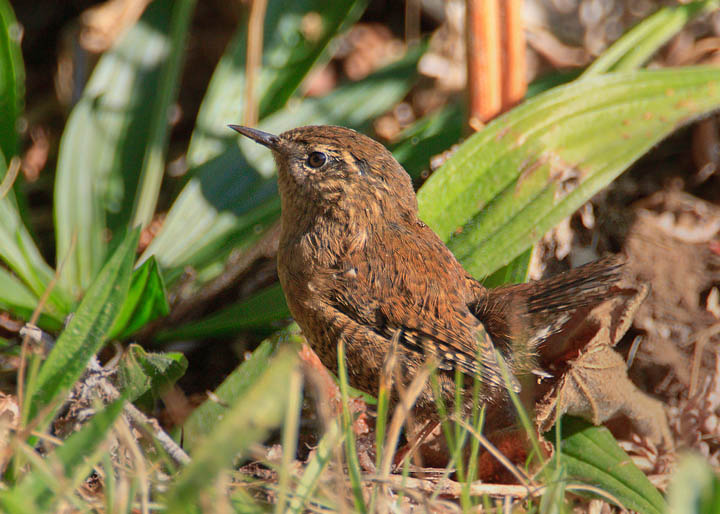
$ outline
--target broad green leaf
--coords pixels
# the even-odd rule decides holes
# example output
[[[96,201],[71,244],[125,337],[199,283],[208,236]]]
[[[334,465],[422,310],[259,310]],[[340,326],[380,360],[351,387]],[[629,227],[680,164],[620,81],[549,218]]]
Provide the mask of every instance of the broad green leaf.
[[[445,164],[428,179],[418,193],[421,217],[445,240],[450,248],[473,275],[484,277],[522,253],[546,231],[575,210],[653,146],[677,128],[720,107],[719,70],[715,68],[692,67],[676,69],[614,73],[587,78],[553,89],[525,102],[469,138]]]
[[[17,122],[23,107],[24,97],[24,69],[20,45],[22,30],[16,19],[11,6],[7,0],[0,0],[0,150],[8,159],[18,153],[17,142]]]
[[[681,459],[674,472],[668,490],[669,513],[695,514],[714,513],[720,512],[720,479],[709,463],[707,459],[699,455],[689,454]]]
[[[580,419],[566,416],[562,421],[562,461],[569,479],[578,480],[599,487],[619,500],[624,508],[642,513],[663,513],[667,511],[665,500],[644,474],[635,465],[627,454],[619,446],[610,432],[604,427],[596,427]],[[552,431],[548,436],[549,441],[555,440]]]
[[[73,317],[58,339],[55,345],[40,369],[35,383],[28,386],[28,395],[31,399],[28,419],[33,419],[43,407],[48,406],[64,395],[81,376],[91,358],[102,346],[106,339],[106,335],[125,300],[131,281],[132,269],[139,237],[139,229],[135,229],[127,235],[104,266],[85,295]],[[44,421],[51,419],[57,406],[45,415]]]
[[[273,330],[287,323],[291,316],[289,311],[281,288],[277,283],[245,300],[224,309],[206,318],[160,332],[153,337],[158,342],[181,339],[194,339],[210,337],[216,337],[248,330]]]
[[[47,467],[38,467],[24,477],[17,487],[0,492],[0,504],[7,513],[50,512],[53,504],[62,497],[75,494],[74,489],[85,480],[104,450],[99,445],[109,437],[111,428],[123,409],[124,398],[108,405],[97,413],[78,431],[73,434],[53,452],[46,456]]]
[[[153,397],[159,397],[185,373],[188,363],[183,354],[178,352],[169,352],[157,353],[147,352],[137,344],[131,344],[124,353],[120,361],[118,375],[122,392],[129,401],[134,401],[147,392],[151,392]]]
[[[55,184],[54,207],[58,262],[67,256],[73,237],[77,237],[76,249],[68,259],[60,279],[61,284],[76,295],[88,286],[104,262],[107,249],[107,227],[112,231],[124,229],[129,221],[140,174],[146,155],[155,154],[163,128],[157,124],[168,120],[156,120],[162,109],[154,107],[167,101],[167,80],[162,92],[157,89],[172,49],[169,34],[174,9],[186,1],[158,0],[150,4],[140,20],[121,37],[112,49],[105,53],[97,64],[80,100],[72,111],[61,139]]]
[[[0,266],[0,311],[6,311],[11,313],[26,320],[30,319],[38,303],[38,298],[23,284],[13,275]],[[41,314],[37,322],[38,326],[46,330],[52,331],[59,330],[62,326],[62,319],[49,314]]]
[[[166,316],[169,312],[169,306],[163,278],[159,271],[155,259],[151,257],[140,266],[134,270],[130,287],[121,310],[108,334],[108,339],[128,337],[148,323],[162,316]]]
[[[162,230],[143,254],[143,259],[155,254],[169,282],[177,278],[187,265],[201,267],[225,258],[232,248],[243,247],[256,240],[279,216],[280,207],[271,153],[258,145],[246,145],[237,135],[235,143],[222,153],[198,168],[197,175],[189,181],[171,208]],[[416,78],[415,68],[423,48],[416,48],[401,60],[369,76],[364,80],[342,86],[323,98],[309,98],[287,107],[262,120],[258,128],[271,132],[281,132],[304,124],[336,124],[358,129],[367,128],[371,120],[392,107],[407,91]]]
[[[597,59],[588,68],[581,76],[582,79],[599,74],[614,71],[628,71],[638,69],[693,17],[717,7],[717,0],[706,0],[684,5],[663,8],[641,22],[619,39]],[[499,269],[484,282],[488,285],[502,285],[503,279],[514,282],[518,280],[523,281],[522,275],[526,276],[531,253],[527,252],[518,256],[509,264]],[[570,72],[555,73],[536,81],[529,86],[526,98],[530,98],[548,89],[573,79],[581,73],[575,70]]]
[[[717,8],[720,4],[717,0],[704,0],[681,5],[664,7],[639,23],[620,38],[586,69],[582,76],[583,78],[611,71],[628,71],[636,69],[643,65],[655,52],[686,25],[691,19],[700,14],[709,12]]]
[[[188,31],[196,0],[176,0],[174,3],[167,37],[168,55],[161,69],[158,82],[155,86],[157,93],[151,108],[149,133],[145,149],[137,192],[135,196],[132,217],[132,225],[146,227],[151,221],[154,214],[165,168],[165,157],[167,146],[171,103],[176,99]]]
[[[206,487],[212,485],[219,472],[224,469],[229,469],[235,458],[253,444],[261,442],[282,422],[288,397],[288,386],[297,361],[296,349],[284,345],[252,381],[248,381],[241,395],[232,397],[228,407],[223,407],[221,412],[208,421],[213,427],[206,437],[195,443],[191,463],[181,471],[167,495],[167,504],[169,512],[187,512],[197,503],[199,496]]]

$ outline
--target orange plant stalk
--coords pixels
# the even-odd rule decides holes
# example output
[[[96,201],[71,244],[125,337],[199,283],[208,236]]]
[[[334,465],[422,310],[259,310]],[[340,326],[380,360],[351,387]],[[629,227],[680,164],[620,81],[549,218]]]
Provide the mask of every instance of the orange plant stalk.
[[[478,127],[495,116],[502,110],[502,89],[501,78],[500,17],[499,0],[467,0],[466,10],[467,60],[467,70],[469,105],[469,123],[471,127]]]

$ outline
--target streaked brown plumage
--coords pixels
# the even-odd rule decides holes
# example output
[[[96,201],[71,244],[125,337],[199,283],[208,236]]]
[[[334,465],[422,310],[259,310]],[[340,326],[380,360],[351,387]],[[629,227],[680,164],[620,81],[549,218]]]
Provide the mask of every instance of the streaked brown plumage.
[[[454,369],[479,377],[483,384],[482,401],[499,400],[505,387],[499,363],[504,360],[514,375],[526,375],[534,369],[533,354],[546,335],[556,330],[570,312],[604,294],[616,279],[618,262],[608,260],[548,281],[487,290],[469,275],[433,231],[417,217],[417,202],[409,176],[383,145],[348,128],[329,126],[300,127],[276,136],[245,127],[230,127],[272,150],[277,164],[282,207],[282,225],[278,256],[278,273],[291,312],[325,366],[337,370],[337,343],[345,341],[350,385],[375,395],[383,364],[393,336],[400,330],[399,361],[402,375],[408,382],[429,357],[434,357],[441,371],[438,376],[445,400],[451,403],[454,392]],[[417,401],[417,407],[426,412],[435,412],[431,389],[428,384]],[[510,375],[509,386],[519,390],[517,379]]]

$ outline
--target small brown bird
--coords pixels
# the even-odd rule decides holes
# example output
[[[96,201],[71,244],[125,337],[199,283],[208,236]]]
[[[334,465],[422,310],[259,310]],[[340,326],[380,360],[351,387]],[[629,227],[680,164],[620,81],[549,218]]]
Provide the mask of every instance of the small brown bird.
[[[481,401],[492,402],[504,397],[505,388],[520,389],[517,377],[527,377],[536,367],[533,356],[546,337],[557,331],[575,310],[602,297],[617,278],[620,262],[613,259],[594,263],[546,281],[488,290],[470,276],[438,237],[418,216],[416,197],[408,174],[383,145],[350,129],[333,126],[306,126],[275,135],[246,127],[230,125],[235,131],[271,149],[278,167],[282,214],[278,259],[279,278],[291,312],[323,364],[331,370],[337,370],[337,344],[342,340],[345,344],[350,385],[376,395],[383,364],[394,336],[398,343],[400,374],[408,383],[426,360],[433,357],[439,369],[438,378],[445,403],[454,401],[454,369],[482,380]],[[429,416],[436,411],[431,386],[425,386],[415,406]],[[504,378],[500,368],[503,361],[511,372]]]

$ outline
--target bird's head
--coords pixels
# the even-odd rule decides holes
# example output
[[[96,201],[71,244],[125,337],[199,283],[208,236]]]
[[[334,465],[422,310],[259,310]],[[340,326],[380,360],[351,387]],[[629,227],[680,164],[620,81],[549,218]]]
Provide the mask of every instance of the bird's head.
[[[365,207],[389,213],[396,210],[414,214],[417,210],[417,204],[410,177],[387,149],[376,141],[351,129],[335,126],[304,126],[275,135],[248,127],[229,125],[237,132],[272,150],[278,167],[279,182],[283,205],[301,203],[326,208]]]

